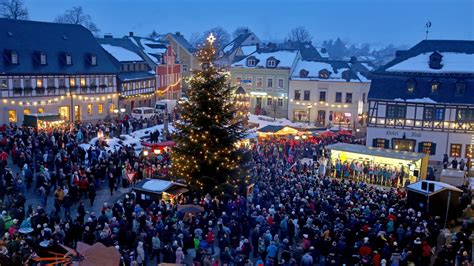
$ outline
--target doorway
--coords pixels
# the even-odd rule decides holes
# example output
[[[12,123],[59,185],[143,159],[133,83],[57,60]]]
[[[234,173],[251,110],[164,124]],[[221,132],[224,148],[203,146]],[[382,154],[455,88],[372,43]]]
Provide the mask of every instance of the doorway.
[[[79,105],[75,105],[74,108],[74,121],[81,121],[81,109]]]

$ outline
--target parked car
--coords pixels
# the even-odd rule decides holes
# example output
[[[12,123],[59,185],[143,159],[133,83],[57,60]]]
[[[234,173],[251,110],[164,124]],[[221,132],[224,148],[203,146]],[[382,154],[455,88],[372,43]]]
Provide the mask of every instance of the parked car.
[[[133,118],[140,119],[149,119],[153,118],[156,114],[155,113],[155,109],[151,107],[138,107],[133,109],[131,115]]]

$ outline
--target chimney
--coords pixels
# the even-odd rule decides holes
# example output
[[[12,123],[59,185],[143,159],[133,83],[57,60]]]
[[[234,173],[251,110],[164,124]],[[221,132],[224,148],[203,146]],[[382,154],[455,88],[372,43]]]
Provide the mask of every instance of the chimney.
[[[350,61],[350,63],[355,64],[357,61],[357,57],[355,56],[351,56]]]
[[[259,50],[260,46],[260,43],[256,43],[256,50]]]
[[[180,36],[181,35],[180,32],[176,32],[175,34],[176,36]]]
[[[110,33],[108,33],[104,35],[105,40],[106,39],[109,39],[113,38],[113,35]]]
[[[134,36],[134,32],[130,31],[132,32],[129,32],[129,36],[132,37]]]

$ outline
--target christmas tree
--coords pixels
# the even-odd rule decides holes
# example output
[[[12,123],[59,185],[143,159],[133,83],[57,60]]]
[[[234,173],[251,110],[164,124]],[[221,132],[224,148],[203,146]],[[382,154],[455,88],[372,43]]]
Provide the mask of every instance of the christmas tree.
[[[216,53],[213,43],[215,39],[211,33],[206,43],[197,53],[203,71],[196,71],[189,81],[188,101],[180,101],[178,106],[181,116],[181,120],[175,124],[176,132],[174,136],[176,145],[173,149],[173,174],[179,178],[184,178],[191,189],[200,193],[217,192],[228,191],[228,187],[238,187],[238,180],[242,179],[236,176],[240,171],[243,155],[237,144],[244,135],[242,119],[236,119],[236,107],[232,97],[232,90],[228,83],[229,73],[220,71],[212,64],[216,57]]]

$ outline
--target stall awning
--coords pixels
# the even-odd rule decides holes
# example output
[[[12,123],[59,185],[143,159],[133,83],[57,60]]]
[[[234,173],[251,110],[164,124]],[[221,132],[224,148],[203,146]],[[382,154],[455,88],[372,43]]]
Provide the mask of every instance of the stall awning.
[[[335,143],[337,144],[328,145],[326,148],[330,150],[334,150],[347,152],[367,155],[372,156],[382,157],[396,159],[412,161],[416,161],[424,158],[428,156],[427,154],[412,152],[403,151],[399,151],[391,149],[385,149],[381,148],[367,147],[362,145],[358,145],[345,143]]]
[[[145,179],[137,184],[134,188],[136,190],[143,191],[156,194],[160,194],[164,192],[170,194],[177,195],[181,194],[179,192],[183,193],[187,191],[186,186],[186,185],[179,183],[165,180],[157,179]],[[180,190],[180,188],[182,188],[185,190]]]
[[[406,189],[411,190],[421,194],[429,195],[432,194],[437,193],[443,190],[449,190],[458,192],[462,192],[463,191],[453,186],[446,183],[435,181],[423,180],[425,181],[421,181],[408,185]],[[429,191],[428,189],[422,189],[422,186],[423,182],[427,183],[427,188],[428,188],[430,183],[434,185],[434,189],[433,191]]]

